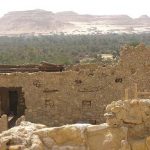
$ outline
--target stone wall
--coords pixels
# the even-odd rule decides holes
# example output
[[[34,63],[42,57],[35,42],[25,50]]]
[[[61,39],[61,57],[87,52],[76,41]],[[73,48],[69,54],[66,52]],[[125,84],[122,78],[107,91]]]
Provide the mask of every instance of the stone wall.
[[[8,120],[7,115],[2,115],[0,118],[0,133],[3,131],[8,130]]]
[[[91,64],[88,69],[88,65],[74,69],[62,72],[53,73],[47,72],[25,73],[20,73],[0,74],[0,87],[21,87],[22,91],[25,101],[25,106],[26,108],[25,113],[26,119],[32,122],[45,124],[51,126],[56,126],[73,123],[88,122],[94,124],[98,124],[104,122],[103,114],[105,110],[106,105],[117,99],[125,99],[125,89],[128,88],[128,98],[134,98],[134,84],[137,82],[138,90],[143,91],[150,90],[150,66],[149,62],[150,54],[150,48],[147,48],[142,45],[137,46],[139,47],[129,47],[127,46],[122,49],[121,59],[118,65],[114,66],[100,66],[94,65],[93,68]],[[140,98],[145,98],[142,94]]]

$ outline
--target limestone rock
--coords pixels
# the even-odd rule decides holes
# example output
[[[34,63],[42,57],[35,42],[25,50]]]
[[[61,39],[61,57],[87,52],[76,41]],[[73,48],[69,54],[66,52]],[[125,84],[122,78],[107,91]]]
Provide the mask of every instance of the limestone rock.
[[[139,139],[131,141],[131,146],[132,150],[147,150],[146,143],[145,144],[145,139]]]
[[[121,149],[119,150],[131,150],[131,147],[127,140],[122,140],[121,143]]]
[[[0,150],[8,150],[6,149],[13,150],[150,150],[150,115],[149,117],[150,111],[150,99],[136,99],[132,100],[127,100],[123,101],[121,100],[113,102],[106,107],[106,111],[105,116],[108,122],[103,124],[98,125],[82,124],[78,124],[66,125],[58,127],[53,127],[49,128],[44,125],[31,123],[24,121],[16,125],[19,125],[12,128],[7,131],[2,132],[0,135]]]
[[[109,150],[119,150],[119,149],[121,146],[121,141],[126,139],[127,137],[127,129],[126,127],[116,128],[111,128],[106,124],[100,124],[102,125],[89,126],[87,129],[88,142],[90,150],[101,150],[99,149],[106,150],[104,149]]]
[[[9,146],[9,148],[7,149],[12,150],[21,150],[21,146],[19,145],[15,145],[13,146]]]

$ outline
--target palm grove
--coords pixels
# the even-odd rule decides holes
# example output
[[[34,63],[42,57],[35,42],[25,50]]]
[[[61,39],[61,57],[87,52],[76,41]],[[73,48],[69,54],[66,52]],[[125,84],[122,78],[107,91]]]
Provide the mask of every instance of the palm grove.
[[[150,33],[146,33],[148,34],[122,34],[118,35],[118,34],[95,35],[59,35],[39,36],[9,37],[3,36],[5,37],[0,37],[0,64],[35,64],[39,63],[43,61],[46,61],[50,63],[61,64],[73,64],[77,63],[83,58],[86,56],[93,57],[97,57],[97,54],[106,53],[110,53],[114,55],[115,56],[119,56],[119,51],[121,46],[125,44],[129,44],[135,46],[139,43],[142,42],[146,44],[146,45],[150,45]]]

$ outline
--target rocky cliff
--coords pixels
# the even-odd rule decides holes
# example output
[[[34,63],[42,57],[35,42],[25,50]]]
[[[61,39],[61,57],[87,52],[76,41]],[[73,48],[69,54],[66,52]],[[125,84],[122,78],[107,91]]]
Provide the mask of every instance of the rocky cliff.
[[[10,129],[10,130],[2,132],[0,135],[0,150],[7,150],[5,149],[14,150],[150,150],[150,99],[135,99],[131,100],[127,100],[123,101],[121,100],[112,102],[111,104],[106,107],[106,111],[105,115],[107,123],[102,124],[98,125],[82,124],[66,125],[65,126],[49,128],[43,125],[39,124],[35,124],[28,122],[23,121],[20,125]]]
[[[48,11],[38,9],[36,10],[20,11],[10,12],[6,14],[1,18],[0,19],[0,35],[20,35],[24,34],[35,35],[60,34],[64,33],[65,34],[94,34],[113,33],[133,33],[146,32],[150,32],[150,19],[148,16],[144,15],[139,18],[135,19],[132,18],[126,15],[111,15],[107,16],[81,15],[74,12],[70,11],[55,13]]]

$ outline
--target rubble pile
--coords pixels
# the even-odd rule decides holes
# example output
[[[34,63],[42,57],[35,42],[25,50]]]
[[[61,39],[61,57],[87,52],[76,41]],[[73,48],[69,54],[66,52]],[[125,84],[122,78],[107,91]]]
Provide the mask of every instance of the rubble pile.
[[[150,150],[150,99],[133,99],[131,100],[124,100],[114,101],[106,107],[106,112],[104,116],[106,117],[106,123],[98,125],[84,124],[78,124],[66,125],[58,127],[52,127],[50,128],[44,125],[31,123],[26,121],[23,121],[15,127],[1,133],[0,136],[0,150]]]

